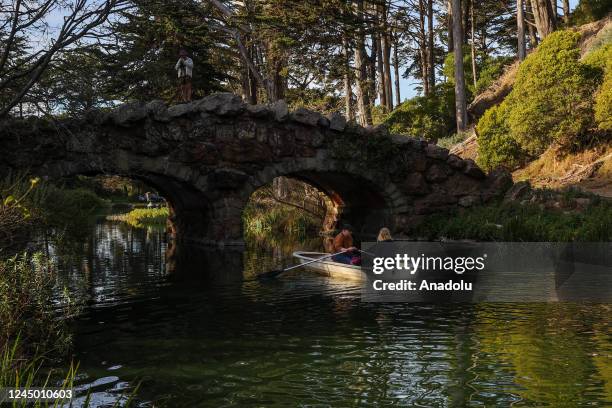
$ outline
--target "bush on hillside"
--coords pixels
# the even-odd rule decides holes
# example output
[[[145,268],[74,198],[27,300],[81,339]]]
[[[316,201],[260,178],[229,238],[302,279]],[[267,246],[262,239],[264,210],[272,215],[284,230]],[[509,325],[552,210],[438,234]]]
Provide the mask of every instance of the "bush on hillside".
[[[471,50],[469,46],[463,46],[463,58],[464,76],[466,87],[466,96],[468,101],[472,100],[474,93],[474,87],[473,83]],[[455,82],[454,61],[454,53],[448,53],[444,61],[443,68],[443,74],[447,79],[448,83],[453,86]]]
[[[595,120],[600,130],[612,131],[612,41],[598,47],[591,52],[584,58],[584,62],[596,69],[604,70],[605,74],[603,83],[595,96],[595,104],[594,108],[595,114]]]
[[[507,116],[508,112],[506,102],[505,102],[486,111],[484,115],[480,120],[476,129],[478,137],[479,153],[477,161],[480,166],[489,169],[501,166],[511,169],[513,169],[518,165],[523,154],[516,140],[511,137],[509,129],[507,125]]]
[[[521,159],[541,154],[553,143],[562,148],[572,148],[584,143],[595,123],[594,110],[602,111],[597,116],[606,116],[607,111],[605,98],[607,94],[603,87],[599,95],[602,100],[595,106],[594,95],[601,80],[603,70],[599,67],[607,57],[599,52],[583,62],[579,61],[580,53],[577,44],[580,34],[570,31],[557,31],[548,36],[536,50],[519,67],[513,89],[500,107],[491,108],[492,112],[488,111],[478,123],[479,161],[482,166],[489,168],[500,164],[512,167],[520,163]]]
[[[580,0],[577,6],[573,12],[570,21],[572,25],[580,25],[595,21],[604,18],[610,11],[610,4],[609,0]]]
[[[536,50],[520,66],[513,89],[507,99],[508,107],[508,126],[513,137],[525,151],[533,155],[541,154],[551,143],[555,142],[563,146],[579,145],[580,137],[593,125],[593,101],[592,97],[600,78],[600,72],[590,66],[579,61],[580,52],[576,45],[581,35],[571,31],[557,31],[548,36]]]
[[[476,61],[477,69],[477,75],[476,88],[474,85],[472,70],[472,64],[471,51],[469,47],[465,46],[463,50],[464,58],[463,56],[464,73],[468,100],[472,100],[473,96],[487,89],[503,72],[505,66],[511,63],[514,59],[513,57],[503,56],[496,57],[485,55],[477,55]],[[449,83],[454,86],[454,53],[449,53],[444,60],[443,73],[448,79]]]
[[[601,130],[612,131],[612,67],[607,70],[604,81],[595,98],[595,119],[598,125]]]
[[[441,84],[428,96],[419,96],[405,101],[386,117],[383,123],[387,125],[392,133],[406,134],[417,137],[423,137],[429,140],[436,140],[454,132],[455,127],[454,110],[454,96],[452,87],[447,84]]]
[[[497,57],[487,57],[483,62],[479,68],[477,81],[476,85],[475,94],[478,94],[484,91],[496,80],[503,74],[505,67],[514,61],[514,57],[501,56]]]

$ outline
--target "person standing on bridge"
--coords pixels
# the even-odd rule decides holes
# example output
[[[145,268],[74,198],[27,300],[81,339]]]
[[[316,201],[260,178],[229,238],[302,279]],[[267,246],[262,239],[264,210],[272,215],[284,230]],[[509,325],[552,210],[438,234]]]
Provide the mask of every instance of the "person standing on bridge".
[[[179,90],[181,102],[186,103],[191,101],[192,91],[192,81],[193,61],[188,55],[187,50],[181,49],[179,53],[179,59],[176,64],[175,69],[177,70],[179,82]]]

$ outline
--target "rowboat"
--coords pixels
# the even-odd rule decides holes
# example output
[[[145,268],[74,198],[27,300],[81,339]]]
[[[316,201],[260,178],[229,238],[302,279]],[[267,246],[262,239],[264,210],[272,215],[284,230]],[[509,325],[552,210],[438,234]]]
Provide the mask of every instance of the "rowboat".
[[[322,275],[345,280],[362,281],[366,279],[366,275],[362,270],[360,266],[350,265],[332,261],[328,253],[297,251],[292,254],[301,264],[310,263],[304,267]],[[317,262],[312,262],[323,257],[328,257]]]

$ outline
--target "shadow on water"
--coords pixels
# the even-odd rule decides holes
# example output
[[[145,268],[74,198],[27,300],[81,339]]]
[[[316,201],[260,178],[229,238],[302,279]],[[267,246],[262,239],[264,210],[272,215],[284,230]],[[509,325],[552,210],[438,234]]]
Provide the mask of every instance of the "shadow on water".
[[[263,242],[249,242],[246,248],[221,251],[166,242],[160,229],[135,229],[120,223],[97,221],[89,237],[62,248],[49,246],[49,251],[59,259],[60,278],[86,307],[75,325],[75,358],[80,361],[79,390],[92,389],[94,406],[107,406],[140,380],[139,399],[173,407],[268,406],[424,406],[431,407],[560,405],[562,401],[573,401],[569,406],[599,405],[612,397],[612,375],[609,369],[612,350],[608,305],[544,304],[381,304],[360,302],[360,287],[300,272],[266,283],[247,280],[257,273],[291,263],[290,254],[296,248],[319,249],[322,244],[319,237],[308,242],[285,239],[271,246]]]

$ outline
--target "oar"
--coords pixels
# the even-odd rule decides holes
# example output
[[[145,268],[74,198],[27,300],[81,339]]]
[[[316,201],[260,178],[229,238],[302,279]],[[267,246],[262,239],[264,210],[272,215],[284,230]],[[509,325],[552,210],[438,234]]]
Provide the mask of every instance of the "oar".
[[[336,253],[327,255],[313,260],[286,268],[278,270],[274,270],[263,273],[257,275],[257,280],[266,280],[275,278],[279,275],[290,270],[294,269],[313,263],[344,253],[346,251],[341,251]]]

